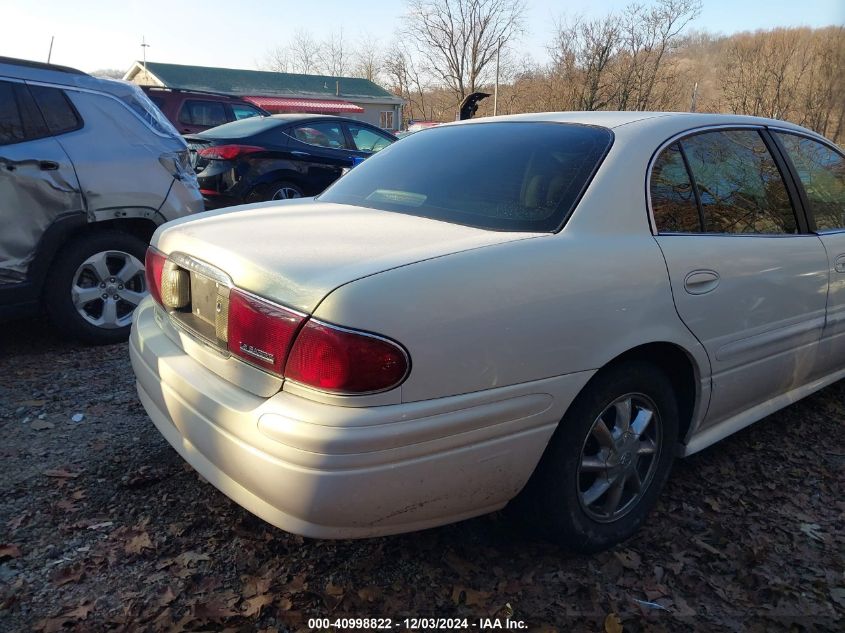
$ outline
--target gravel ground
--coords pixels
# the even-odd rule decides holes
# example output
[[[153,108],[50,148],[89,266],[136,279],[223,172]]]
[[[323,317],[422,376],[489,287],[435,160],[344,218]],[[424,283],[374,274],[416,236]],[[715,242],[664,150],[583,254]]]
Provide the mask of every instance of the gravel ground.
[[[5,324],[0,331],[0,410],[3,499],[0,509],[0,629],[10,631],[188,630],[267,631],[308,630],[308,618],[386,617],[400,630],[406,617],[465,617],[470,630],[483,618],[505,618],[540,631],[785,630],[843,630],[845,617],[845,498],[842,491],[845,467],[845,382],[841,382],[676,465],[674,475],[647,527],[626,544],[593,557],[574,557],[514,532],[496,515],[419,533],[360,541],[314,541],[274,529],[232,503],[187,467],[154,429],[136,398],[126,345],[88,349],[59,340],[38,320]]]

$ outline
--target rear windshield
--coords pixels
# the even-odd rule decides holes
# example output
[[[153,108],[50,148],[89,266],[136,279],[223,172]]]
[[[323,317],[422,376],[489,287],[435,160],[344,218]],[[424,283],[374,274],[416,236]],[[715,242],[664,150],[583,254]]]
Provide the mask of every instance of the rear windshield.
[[[568,216],[612,143],[612,134],[608,129],[584,125],[538,122],[495,122],[431,128],[404,138],[354,168],[319,197],[320,201],[354,205],[426,217],[485,229],[532,232],[555,232]]]
[[[234,121],[203,131],[197,135],[209,139],[223,139],[246,138],[259,134],[268,130],[285,124],[285,121],[280,120],[265,116],[256,116]]]

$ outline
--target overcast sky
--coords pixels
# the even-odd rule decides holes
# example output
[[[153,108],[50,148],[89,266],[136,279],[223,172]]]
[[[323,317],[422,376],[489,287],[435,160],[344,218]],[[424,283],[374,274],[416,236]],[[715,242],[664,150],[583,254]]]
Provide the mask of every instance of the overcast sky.
[[[286,0],[204,0],[197,2],[178,2],[159,0],[0,0],[0,55],[46,61],[51,36],[55,36],[52,61],[90,71],[103,68],[128,69],[134,59],[141,59],[141,37],[147,38],[147,60],[175,63],[254,69],[270,48],[284,44],[297,29],[308,29],[318,40],[342,28],[345,39],[354,44],[364,33],[376,38],[383,47],[391,42],[404,12],[404,0],[318,0],[293,2]],[[845,24],[845,0],[703,0],[703,12],[691,27],[724,33],[784,26]],[[528,0],[527,34],[519,46],[539,61],[545,60],[545,44],[550,40],[555,19],[561,15],[599,16],[629,4],[631,0]]]

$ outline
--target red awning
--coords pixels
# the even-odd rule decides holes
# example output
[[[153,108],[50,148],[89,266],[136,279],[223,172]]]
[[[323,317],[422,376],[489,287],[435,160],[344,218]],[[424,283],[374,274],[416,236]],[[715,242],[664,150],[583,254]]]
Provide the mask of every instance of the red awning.
[[[307,113],[364,113],[364,108],[349,102],[315,99],[286,98],[254,96],[248,96],[243,98],[272,113],[284,113],[288,112]]]

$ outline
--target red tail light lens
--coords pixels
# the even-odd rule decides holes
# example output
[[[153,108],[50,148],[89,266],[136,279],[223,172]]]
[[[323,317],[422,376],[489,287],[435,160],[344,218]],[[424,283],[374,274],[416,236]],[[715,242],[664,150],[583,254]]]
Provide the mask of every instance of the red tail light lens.
[[[409,370],[408,356],[398,344],[383,338],[330,326],[310,320],[300,331],[291,350],[285,370],[285,377],[315,388],[336,393],[357,394],[383,391],[393,388],[403,381]]]
[[[253,153],[265,151],[263,147],[235,144],[222,145],[209,147],[198,150],[197,154],[201,157],[210,160],[232,160],[240,156]]]
[[[291,342],[306,317],[233,288],[229,296],[228,319],[228,349],[234,355],[254,365],[281,376],[283,372]]]
[[[161,287],[163,269],[166,261],[166,256],[152,247],[148,247],[145,257],[145,276],[147,289],[158,304],[162,306]]]

